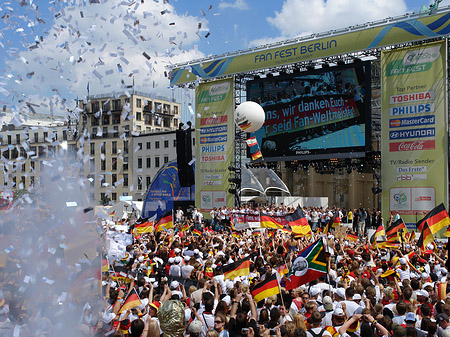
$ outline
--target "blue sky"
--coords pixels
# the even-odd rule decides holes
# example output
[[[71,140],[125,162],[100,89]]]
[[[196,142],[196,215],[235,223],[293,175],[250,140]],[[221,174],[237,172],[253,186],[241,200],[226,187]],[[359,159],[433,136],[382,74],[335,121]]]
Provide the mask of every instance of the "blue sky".
[[[110,92],[120,90],[135,79],[136,89],[156,95],[171,95],[164,72],[167,65],[243,49],[301,35],[307,35],[414,11],[418,12],[422,5],[429,5],[431,1],[401,0],[288,0],[281,1],[251,0],[101,0],[91,5],[89,0],[4,0],[0,4],[0,104],[21,111],[27,111],[24,102],[33,103],[46,112],[59,113],[72,106],[74,97],[84,98],[88,82],[92,94]],[[188,100],[192,99],[192,91],[177,89],[174,94]],[[444,0],[439,7],[450,5],[450,0]]]

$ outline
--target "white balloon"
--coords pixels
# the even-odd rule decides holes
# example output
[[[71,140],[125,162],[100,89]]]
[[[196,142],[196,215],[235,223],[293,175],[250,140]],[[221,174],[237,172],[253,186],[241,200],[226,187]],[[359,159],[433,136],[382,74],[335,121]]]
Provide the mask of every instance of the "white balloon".
[[[264,110],[257,102],[248,101],[241,104],[236,108],[235,113],[235,122],[238,127],[243,131],[251,133],[256,131],[261,128],[264,123],[265,119],[265,114]]]

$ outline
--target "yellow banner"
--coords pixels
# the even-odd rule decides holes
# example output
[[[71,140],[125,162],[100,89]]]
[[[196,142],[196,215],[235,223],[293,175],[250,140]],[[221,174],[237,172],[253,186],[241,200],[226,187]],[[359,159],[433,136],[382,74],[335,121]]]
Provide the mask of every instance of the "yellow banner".
[[[398,213],[409,228],[415,228],[415,224],[429,211],[441,203],[448,206],[448,173],[447,127],[448,121],[446,87],[446,70],[447,48],[446,41],[421,45],[417,47],[384,51],[382,55],[382,136],[381,140],[382,168],[382,202],[384,219],[389,219],[389,213],[394,214]]]
[[[234,157],[234,92],[233,87],[234,83],[234,79],[223,80],[205,83],[201,83],[196,89],[196,121],[195,125],[197,142],[196,147],[195,192],[195,203],[201,212],[208,212],[215,207],[218,208],[223,206],[232,207],[234,202],[233,196],[228,194],[230,172],[228,168]]]
[[[328,37],[307,39],[296,43],[286,43],[280,42],[278,46],[267,49],[257,48],[246,53],[205,62],[201,62],[190,64],[185,67],[175,68],[170,75],[170,85],[182,84],[196,81],[198,78],[207,79],[244,72],[284,65],[337,55],[357,51],[368,50],[379,47],[411,41],[415,41],[447,35],[450,33],[450,13],[448,10],[438,14],[419,17],[419,14],[408,16],[402,21],[396,21],[392,19],[383,20],[388,24],[382,25],[378,22],[369,23],[356,27],[353,32],[353,27],[339,30],[343,33],[334,35],[331,31]]]

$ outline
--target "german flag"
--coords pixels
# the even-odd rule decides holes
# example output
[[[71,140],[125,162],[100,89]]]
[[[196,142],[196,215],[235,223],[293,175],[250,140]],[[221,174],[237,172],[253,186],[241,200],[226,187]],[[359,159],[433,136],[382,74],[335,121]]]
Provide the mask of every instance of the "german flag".
[[[291,227],[292,231],[294,234],[303,235],[311,235],[311,228],[301,208],[299,206],[294,212],[286,215],[285,218]]]
[[[358,240],[358,236],[352,233],[347,233],[346,235],[346,239],[350,241],[356,242]]]
[[[182,232],[187,231],[190,229],[189,223],[187,222],[186,221],[181,230]]]
[[[389,268],[384,273],[380,275],[383,278],[388,278],[388,280],[393,281],[396,276],[399,280],[400,279],[400,275],[395,271],[393,269]]]
[[[336,215],[334,216],[333,216],[332,220],[333,220],[332,224],[332,228],[336,228],[336,227],[340,226],[340,217]]]
[[[252,160],[255,160],[262,157],[262,154],[260,150],[258,150],[258,151],[252,154],[251,155]]]
[[[442,202],[441,204],[437,206],[432,210],[421,220],[416,225],[421,232],[424,226],[426,221],[431,230],[432,234],[435,234],[443,228],[450,225],[450,219],[448,214]]]
[[[422,251],[426,250],[426,246],[430,243],[434,241],[434,237],[430,227],[429,226],[426,220],[423,226],[422,225],[423,230],[422,230],[421,234],[417,243],[417,246],[421,248]]]
[[[284,264],[280,266],[277,270],[277,271],[280,276],[281,277],[289,272],[289,270],[286,265],[287,264]]]
[[[141,219],[137,220],[134,227],[136,236],[137,235],[140,235],[144,233],[149,233],[153,232],[154,223],[152,219],[151,221],[150,218],[143,218],[145,219]]]
[[[236,238],[240,238],[241,236],[236,232],[232,232],[232,237]]]
[[[395,248],[399,248],[400,246],[400,242],[396,240],[394,241],[387,241],[381,242],[376,244],[377,247],[383,249]]]
[[[119,313],[121,313],[128,310],[138,306],[142,304],[137,293],[135,289],[133,288],[128,295],[120,308]]]
[[[239,276],[248,276],[250,271],[250,262],[249,257],[242,259],[229,264],[223,266],[223,271],[225,280],[226,279],[233,279]]]
[[[258,302],[264,299],[273,295],[276,295],[280,293],[280,291],[276,274],[273,274],[267,278],[263,281],[255,285],[251,290],[251,294],[256,302]]]
[[[202,234],[202,232],[200,230],[194,229],[192,231],[194,235],[196,235],[201,236]]]
[[[447,283],[442,282],[438,282],[436,286],[436,290],[438,298],[438,301],[445,300],[447,296]]]
[[[102,272],[108,272],[109,268],[109,265],[107,257],[106,259],[102,259]]]
[[[256,237],[261,236],[261,232],[259,231],[254,231],[253,230],[252,235]]]
[[[398,219],[398,220],[391,224],[391,225],[386,231],[386,237],[388,241],[394,238],[397,238],[398,234],[402,228],[402,232],[405,233],[407,232],[407,229],[405,224],[401,218]],[[403,240],[404,238],[404,233],[403,235]]]
[[[282,232],[288,234],[292,234],[292,230],[287,228],[283,228],[279,230]]]
[[[280,222],[273,218],[269,216],[263,215],[261,215],[260,220],[261,228],[265,228],[282,229],[283,227],[283,226]]]
[[[173,210],[168,210],[158,221],[158,225],[162,226],[166,229],[170,229],[173,228]]]

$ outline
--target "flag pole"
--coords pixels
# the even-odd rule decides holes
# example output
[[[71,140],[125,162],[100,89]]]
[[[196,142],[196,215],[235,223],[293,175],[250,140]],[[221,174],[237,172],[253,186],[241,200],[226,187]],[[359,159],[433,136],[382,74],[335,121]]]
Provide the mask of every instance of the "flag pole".
[[[279,277],[281,276],[279,274],[278,271],[276,277],[278,286],[280,293],[281,300],[282,304],[285,308],[285,310],[289,310],[289,308],[286,308],[285,303],[284,305],[283,295],[281,289]]]

